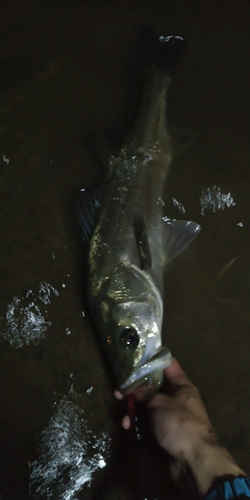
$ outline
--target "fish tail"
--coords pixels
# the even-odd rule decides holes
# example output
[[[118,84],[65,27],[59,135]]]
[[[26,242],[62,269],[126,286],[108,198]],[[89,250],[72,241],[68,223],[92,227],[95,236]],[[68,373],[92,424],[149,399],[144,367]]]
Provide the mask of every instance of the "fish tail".
[[[141,69],[145,71],[149,67],[153,65],[160,68],[166,69],[169,74],[171,75],[178,63],[183,51],[186,47],[186,42],[184,38],[179,35],[157,36],[153,28],[147,25],[141,25],[139,28],[137,52],[139,56],[139,62]]]

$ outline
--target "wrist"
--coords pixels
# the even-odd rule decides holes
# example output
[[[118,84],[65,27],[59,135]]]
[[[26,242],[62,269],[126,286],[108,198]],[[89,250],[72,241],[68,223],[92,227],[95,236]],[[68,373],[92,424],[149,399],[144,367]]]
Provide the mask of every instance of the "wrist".
[[[228,451],[224,448],[219,447],[218,445],[208,444],[203,444],[192,454],[187,463],[192,472],[198,491],[199,495],[205,495],[213,484],[216,478],[229,475],[234,476],[245,475],[244,471],[239,467],[237,465]]]

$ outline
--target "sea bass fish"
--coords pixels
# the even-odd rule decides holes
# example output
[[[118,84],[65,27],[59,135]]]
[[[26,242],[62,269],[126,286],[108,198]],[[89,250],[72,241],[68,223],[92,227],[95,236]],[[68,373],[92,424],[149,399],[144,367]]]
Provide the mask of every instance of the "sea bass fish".
[[[119,155],[110,157],[104,189],[82,190],[80,194],[80,217],[84,238],[88,245],[88,266],[89,270],[87,290],[88,305],[102,344],[121,392],[127,394],[146,381],[157,387],[162,381],[163,368],[171,364],[171,355],[168,348],[162,346],[161,334],[163,313],[163,272],[167,263],[183,251],[199,232],[200,226],[194,222],[173,220],[163,217],[161,200],[172,157],[171,142],[166,120],[167,92],[170,82],[169,69],[162,64],[162,56],[166,46],[169,53],[169,45],[180,44],[180,37],[159,37],[160,57],[147,69],[145,87],[142,103],[131,136],[125,140]]]

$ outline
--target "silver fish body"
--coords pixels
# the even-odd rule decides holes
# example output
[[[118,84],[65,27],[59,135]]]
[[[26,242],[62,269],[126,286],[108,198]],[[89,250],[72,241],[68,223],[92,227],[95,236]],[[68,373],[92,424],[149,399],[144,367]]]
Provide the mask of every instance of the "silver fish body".
[[[166,70],[153,66],[147,71],[146,87],[141,108],[131,137],[126,140],[119,156],[110,158],[105,186],[105,194],[99,210],[98,218],[89,243],[89,272],[87,292],[90,311],[97,328],[99,336],[120,389],[124,394],[130,392],[136,387],[146,381],[156,386],[161,383],[163,368],[171,364],[171,355],[169,349],[162,346],[161,334],[163,313],[163,273],[166,263],[180,253],[199,232],[199,225],[189,221],[163,220],[162,213],[162,194],[172,157],[171,142],[166,122],[167,90],[170,80]]]

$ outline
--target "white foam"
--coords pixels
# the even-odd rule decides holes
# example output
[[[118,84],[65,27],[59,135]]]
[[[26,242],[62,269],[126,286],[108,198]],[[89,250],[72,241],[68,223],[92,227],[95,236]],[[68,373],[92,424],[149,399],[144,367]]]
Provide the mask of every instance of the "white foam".
[[[159,196],[156,203],[156,204],[160,205],[159,204],[163,206],[165,206],[165,203]]]
[[[37,295],[36,297],[30,289],[22,298],[14,297],[11,303],[7,305],[6,316],[6,328],[1,333],[3,338],[9,342],[14,347],[18,348],[31,343],[37,343],[45,337],[46,330],[51,326],[51,322],[47,319],[47,310],[41,310],[41,306],[40,302],[47,305],[50,304],[51,298],[51,294],[58,297],[59,293],[52,286],[44,281],[41,281]]]
[[[3,161],[7,163],[8,166],[10,161],[5,155],[4,155],[3,156]]]
[[[37,460],[29,464],[30,476],[30,490],[31,494],[46,495],[47,500],[53,499],[57,498],[61,500],[70,500],[74,498],[76,494],[80,492],[84,485],[89,485],[94,473],[107,465],[106,459],[110,453],[110,439],[105,431],[96,436],[90,428],[85,415],[82,398],[71,389],[69,395],[64,397],[56,406],[55,412],[48,425],[42,433]]]
[[[59,293],[53,286],[49,284],[44,281],[43,280],[40,284],[39,288],[38,297],[43,303],[48,304],[50,303],[50,298],[52,292],[54,296],[58,296],[59,294]]]
[[[176,206],[179,210],[180,214],[184,214],[185,213],[185,209],[182,203],[177,201],[176,199],[172,197],[172,201],[175,207]]]
[[[220,187],[214,186],[212,189],[208,188],[202,192],[202,196],[200,198],[201,214],[204,215],[204,210],[207,209],[211,210],[215,212],[220,209],[223,210],[227,207],[236,206],[232,196],[230,192],[223,194]]]

